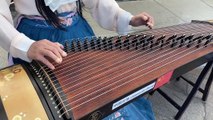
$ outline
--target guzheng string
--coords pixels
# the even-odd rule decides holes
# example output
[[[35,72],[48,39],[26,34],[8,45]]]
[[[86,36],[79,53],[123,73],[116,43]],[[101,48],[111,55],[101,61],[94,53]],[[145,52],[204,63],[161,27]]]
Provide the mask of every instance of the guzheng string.
[[[69,55],[68,58],[73,56],[71,55]],[[56,74],[58,71],[55,71]],[[76,61],[78,60],[77,58]],[[64,63],[67,64],[69,63]],[[58,65],[57,63],[56,66]],[[90,55],[89,53],[88,55]],[[60,67],[59,65],[58,67]],[[75,53],[74,52],[74,54],[75,54]],[[68,60],[68,59],[67,58],[67,60]],[[66,61],[66,60],[65,59],[65,61]],[[59,71],[60,71],[60,70],[59,69]]]
[[[184,31],[185,30],[187,30],[185,29],[189,30],[189,33],[191,31],[195,31],[196,29],[200,30],[199,29],[207,26],[204,24],[196,24],[192,23],[190,24],[186,24],[183,26],[176,27],[168,26],[170,27],[158,28],[160,29],[164,31],[165,31],[170,34],[171,33],[179,32],[183,32],[185,33],[188,31]],[[157,29],[151,29],[153,30],[149,30],[142,32],[144,33],[146,33],[153,34],[162,32]],[[171,29],[169,28],[172,27]],[[174,26],[176,26],[175,24]]]
[[[123,85],[127,84],[132,81],[136,79],[146,75],[146,74],[150,73],[155,70],[160,68],[166,65],[176,61],[177,60],[189,54],[191,54],[203,48],[201,47],[197,49],[193,50],[192,46],[190,49],[187,49],[181,52],[181,53],[186,52],[188,53],[176,59],[174,59],[174,60],[167,63],[162,66],[159,66],[159,67],[152,70],[141,75],[139,75],[136,77],[132,79],[130,79],[130,80],[120,84],[121,85],[119,85],[115,87],[110,87],[111,89],[90,99],[76,106],[73,106],[72,109],[70,109],[61,114],[61,116],[67,112],[72,110],[82,105],[83,104],[95,99],[96,98],[108,92],[113,90],[114,89],[121,87]],[[96,91],[92,93],[91,93],[88,95],[84,96],[79,99],[78,100],[82,99],[92,94],[95,94],[95,92],[102,90],[100,89]],[[113,83],[113,84],[117,83],[123,79],[119,80]],[[65,106],[67,106],[73,104],[71,103],[73,102],[69,103]],[[133,75],[132,73],[131,75],[127,76],[126,78],[127,78]],[[141,71],[134,73],[135,74],[141,72],[142,70]],[[105,88],[109,86],[109,85],[105,86],[103,87]],[[63,109],[62,108],[58,111],[59,112],[61,112],[59,111]],[[174,54],[173,57],[175,56]],[[73,101],[76,102],[78,101]],[[167,59],[169,59],[168,57]]]
[[[191,49],[185,49],[185,51],[183,51],[179,52],[181,53],[175,54],[172,56],[169,57],[173,57],[186,51],[191,51]],[[164,56],[156,57],[158,58],[151,60],[153,61],[148,61],[150,62],[155,61],[155,60],[163,57],[169,55],[167,54],[162,55]],[[176,49],[173,51],[168,53],[170,54],[174,53],[176,50]],[[141,66],[145,66],[143,65],[147,64],[147,61],[146,63],[139,66],[140,67]],[[74,90],[70,91],[72,92],[76,91]],[[73,97],[77,96],[78,95],[74,95]],[[126,71],[125,74],[126,73],[130,71]],[[121,75],[124,74],[124,73],[119,74]],[[145,69],[140,70],[142,71]],[[131,68],[130,72],[132,70]],[[163,51],[166,52],[168,51]],[[193,47],[192,49],[194,49]],[[164,60],[166,60],[165,58]],[[160,62],[162,62],[161,60]],[[118,77],[117,75],[116,77]],[[185,44],[185,46],[186,46],[186,45]],[[168,59],[168,58],[167,57],[167,59]],[[134,67],[134,69],[135,69],[135,68]],[[147,69],[147,68],[146,67],[146,69]],[[90,79],[90,78],[89,77],[89,79]],[[113,78],[112,77],[112,79],[113,79]],[[100,79],[99,78],[99,80],[100,80]],[[87,89],[87,91],[88,91],[88,90]],[[68,93],[69,93],[69,92],[68,91]],[[69,98],[68,97],[68,99],[69,99]]]
[[[60,75],[60,74],[61,73],[57,74]],[[72,67],[71,65],[70,67]],[[57,73],[56,71],[55,73]],[[145,52],[146,52],[146,51],[145,50]],[[63,70],[63,69],[62,68],[62,70]]]
[[[194,50],[191,51],[191,49],[193,49],[193,47],[190,48],[184,51],[189,51],[190,50],[190,52],[187,52],[187,54],[186,55],[190,53],[193,53],[194,51],[200,50],[202,47],[195,50]],[[204,28],[202,29],[199,28],[199,30],[201,30],[202,32],[197,32],[197,33],[195,32],[197,34],[198,33],[206,32],[207,31],[209,32],[210,29],[207,29],[205,28],[205,30],[204,31],[202,31]],[[74,109],[79,106],[75,106],[72,109]],[[129,76],[125,77],[125,79],[128,78]],[[183,31],[182,27],[180,31]],[[162,33],[162,31],[159,31],[159,33]],[[72,55],[69,56],[69,57],[72,57]],[[169,34],[171,34],[171,30]],[[189,32],[189,31],[187,31],[185,33]],[[166,32],[162,34],[166,34]],[[173,56],[176,56],[177,54],[174,55]],[[43,66],[46,69],[46,67],[45,66]],[[211,29],[211,32],[212,32],[212,29]],[[67,62],[69,59],[67,59]],[[159,67],[162,67],[162,66],[159,66]],[[54,71],[54,72],[57,72],[57,71]],[[78,100],[81,100],[82,98]],[[72,103],[69,103],[68,105]],[[67,94],[70,93],[68,92]],[[186,46],[185,44],[184,46]],[[141,54],[140,52],[139,54]],[[168,57],[167,59],[169,59]],[[64,62],[66,62],[66,60]],[[161,60],[160,62],[162,62]],[[59,92],[61,92],[60,90]],[[62,101],[63,103],[64,101]],[[74,102],[76,102],[75,100]],[[174,49],[177,50],[177,49]],[[78,52],[75,52],[78,53]],[[75,54],[75,53],[72,53]],[[136,69],[136,68],[133,68]],[[138,76],[141,77],[141,76]],[[116,81],[119,82],[119,81]],[[176,30],[178,30],[176,29]],[[194,31],[192,30],[192,31]],[[135,79],[137,79],[135,78]],[[113,83],[113,84],[115,84]],[[84,104],[82,103],[82,104]],[[199,27],[199,26],[198,26]],[[168,31],[169,32],[169,31]],[[179,32],[179,31],[178,31]],[[157,46],[156,46],[157,47]],[[183,51],[182,52],[183,52]],[[104,53],[103,53],[104,54]],[[167,53],[168,54],[168,53]],[[166,55],[165,55],[166,56]],[[131,56],[132,57],[132,56]],[[154,60],[153,61],[154,61]],[[70,67],[70,66],[69,67]],[[40,70],[39,70],[40,71]],[[131,71],[131,70],[130,71]],[[141,70],[142,71],[142,70]],[[49,71],[48,71],[49,72]],[[138,72],[137,72],[138,73]],[[123,73],[124,74],[124,73]],[[135,73],[136,74],[136,73]],[[117,77],[117,76],[116,76]],[[63,87],[63,86],[62,86]],[[57,89],[58,89],[58,88]],[[87,90],[86,90],[87,91]],[[94,94],[94,93],[93,93]],[[68,98],[69,99],[69,98]],[[61,104],[61,103],[60,103]]]
[[[68,56],[68,58],[71,57],[73,57],[71,56],[76,54],[74,53],[73,54]],[[57,63],[56,66],[58,65],[60,67]],[[97,44],[96,46],[98,46]],[[77,54],[79,53],[75,53]]]
[[[60,75],[60,72],[57,74]],[[58,71],[54,72],[57,73],[57,72]],[[72,67],[71,65],[70,67]],[[63,69],[62,68],[62,70],[63,70]]]
[[[71,55],[67,57],[72,57],[72,55]],[[75,54],[75,53],[74,52],[74,54]],[[66,64],[66,63],[65,62],[65,64]],[[57,67],[57,64],[56,65]],[[59,67],[60,67],[60,66],[59,65]],[[56,72],[57,72],[57,71],[56,70]]]
[[[201,48],[193,50],[194,49],[189,49],[187,50],[187,54],[184,55],[176,59],[175,59],[172,61],[168,63],[163,65],[164,66],[177,60],[189,54],[194,53],[194,52],[199,50],[203,48],[201,46]],[[137,76],[139,77],[134,78],[129,81],[127,81],[127,82],[120,85],[121,86],[130,82],[131,81],[133,81],[135,79],[145,75],[153,71],[150,71],[142,75]],[[88,101],[84,101],[87,102],[98,97],[99,96],[104,94],[106,93],[103,93],[99,95],[94,98],[90,99]],[[75,108],[80,106],[80,105],[85,103],[80,103],[82,104],[73,107],[72,109],[76,109]],[[120,87],[118,86],[116,87],[111,87],[113,88],[109,90],[117,89],[115,88]],[[159,66],[159,68],[161,67],[163,66]],[[105,91],[108,92],[110,91]],[[93,94],[95,93],[90,93]],[[156,69],[158,69],[157,67]],[[70,102],[69,104],[71,104]]]
[[[159,50],[157,49],[158,50],[154,50],[148,53],[144,54],[143,54],[139,57],[144,57],[145,55],[154,53],[155,52]],[[65,87],[67,85],[68,85],[74,82],[78,81],[77,77],[76,80],[72,80],[74,81],[67,83],[69,84],[64,84],[66,85],[62,87]],[[156,55],[151,57],[155,58],[155,56],[160,55],[163,53],[160,52]],[[70,87],[66,88],[63,90],[72,89]],[[149,59],[151,58],[145,58],[147,59],[143,59],[144,62],[146,60]],[[167,51],[162,51],[164,52],[171,51],[169,50],[165,50]],[[86,73],[90,71],[88,71],[87,70],[85,74],[88,74]],[[124,59],[124,61],[120,61],[121,63],[125,61]],[[74,90],[76,89],[72,90],[72,92],[76,91]],[[115,62],[112,66],[115,64],[116,64]],[[78,85],[77,83],[75,86]],[[164,54],[164,55],[168,55],[166,54]],[[113,69],[112,67],[111,71]],[[90,79],[89,77],[88,81]],[[162,55],[161,57],[163,57]],[[128,65],[127,67],[129,67]],[[85,80],[84,82],[86,82]],[[74,87],[73,85],[72,87]],[[144,51],[144,53],[145,53],[145,52]],[[154,59],[153,58],[153,60],[154,60]],[[150,62],[151,62],[151,61],[150,60]],[[90,68],[90,70],[91,70],[91,69]],[[80,75],[80,74],[79,73],[79,75]],[[62,76],[62,78],[63,78],[63,77]],[[73,77],[73,79],[74,79],[74,78]],[[82,77],[82,79],[83,79],[83,78]],[[79,82],[79,84],[80,84],[80,83]]]
[[[148,54],[153,53],[157,51],[159,49],[155,50],[154,50],[146,54]],[[144,54],[141,55],[144,56]],[[145,53],[147,52],[142,52]],[[121,63],[123,62],[122,60]],[[85,71],[88,72],[90,71]],[[159,54],[161,54],[160,52]],[[114,64],[116,64],[115,62]],[[61,78],[63,78],[62,76]],[[70,84],[69,82],[68,84]],[[102,62],[102,61],[101,60],[101,62]],[[91,70],[91,69],[90,68],[90,70]],[[80,75],[80,74],[79,73],[79,75]],[[76,81],[77,81],[77,80],[76,79]],[[72,82],[73,82],[73,81],[72,80]],[[64,87],[64,86],[63,85],[63,87]],[[65,90],[65,89],[64,88],[64,90]]]

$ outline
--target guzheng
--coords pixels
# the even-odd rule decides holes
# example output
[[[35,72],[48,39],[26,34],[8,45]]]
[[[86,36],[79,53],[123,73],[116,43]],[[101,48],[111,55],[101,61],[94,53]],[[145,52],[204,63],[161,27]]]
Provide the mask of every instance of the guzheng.
[[[101,119],[137,98],[146,93],[153,90],[158,82],[157,79],[167,73],[183,66],[205,56],[212,54],[213,50],[212,42],[213,38],[213,23],[204,21],[193,21],[190,23],[144,31],[138,34],[134,35],[107,37],[95,37],[82,40],[78,40],[66,41],[64,45],[67,52],[68,56],[64,58],[61,64],[52,63],[56,66],[56,70],[51,70],[41,63],[34,61],[30,64],[16,65],[0,70],[0,113],[1,119],[22,120],[20,119],[37,120],[75,120],[79,119],[94,120]]]

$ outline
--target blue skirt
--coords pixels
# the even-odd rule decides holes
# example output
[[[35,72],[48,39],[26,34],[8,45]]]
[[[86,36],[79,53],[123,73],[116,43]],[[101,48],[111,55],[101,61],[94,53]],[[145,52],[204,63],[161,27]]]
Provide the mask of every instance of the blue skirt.
[[[45,39],[49,40],[53,42],[58,42],[63,44],[63,42],[67,40],[77,39],[82,39],[82,41],[85,37],[89,37],[94,36],[94,33],[90,26],[85,19],[77,14],[75,14],[72,18],[72,24],[68,26],[62,26],[66,29],[64,30],[56,29],[43,20],[37,19],[22,18],[17,28],[18,31],[25,34],[25,35],[34,40],[40,40]],[[123,108],[103,119],[106,120],[153,120],[155,119],[152,111],[150,102],[142,97],[129,104]],[[25,62],[19,59],[13,59],[14,64],[15,63],[22,63]],[[62,16],[67,14],[65,12]]]

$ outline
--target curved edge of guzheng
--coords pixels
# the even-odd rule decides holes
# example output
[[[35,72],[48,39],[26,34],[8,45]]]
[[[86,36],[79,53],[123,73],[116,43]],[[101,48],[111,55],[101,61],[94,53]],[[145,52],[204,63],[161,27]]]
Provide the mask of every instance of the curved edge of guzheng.
[[[36,91],[32,84],[29,76],[26,72],[22,65],[16,65],[0,70],[0,99],[2,103],[1,109],[4,109],[8,120],[48,120],[49,118],[46,113],[46,112]],[[4,111],[0,111],[1,115]],[[5,118],[0,117],[1,120]]]
[[[58,92],[55,88],[56,86],[54,85],[59,83],[58,82],[54,75],[49,68],[46,67],[46,68],[38,62],[34,61],[27,67],[26,67],[30,72],[32,76],[34,79],[33,83],[36,84],[35,86],[42,95],[43,96],[39,98],[42,98],[44,102],[42,102],[43,104],[47,106],[46,110],[50,112],[50,113],[54,120],[75,120],[71,111],[67,111],[68,108],[69,110],[69,106],[60,105],[58,104],[63,103],[65,102],[60,102],[65,99],[66,96],[64,96],[63,91],[62,93],[58,93]],[[61,97],[62,96],[63,96],[65,97]]]

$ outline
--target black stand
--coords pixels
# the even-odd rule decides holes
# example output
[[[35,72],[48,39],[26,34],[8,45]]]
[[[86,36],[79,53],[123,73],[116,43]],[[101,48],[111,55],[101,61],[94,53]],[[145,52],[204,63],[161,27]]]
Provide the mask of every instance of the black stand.
[[[193,98],[197,91],[199,91],[204,94],[203,95],[202,100],[205,101],[206,101],[209,93],[210,88],[212,83],[213,77],[213,69],[212,67],[211,72],[208,79],[204,89],[200,88],[200,86],[202,82],[206,76],[211,67],[213,63],[213,61],[211,61],[207,63],[198,77],[195,83],[192,82],[183,77],[182,76],[177,78],[177,80],[181,80],[179,79],[181,78],[194,87],[192,89],[191,91],[184,102],[181,106],[179,105],[171,98],[165,93],[162,90],[158,89],[157,90],[160,94],[176,108],[178,109],[178,112],[175,117],[175,120],[179,120],[180,118],[183,114],[186,109],[191,102]]]

